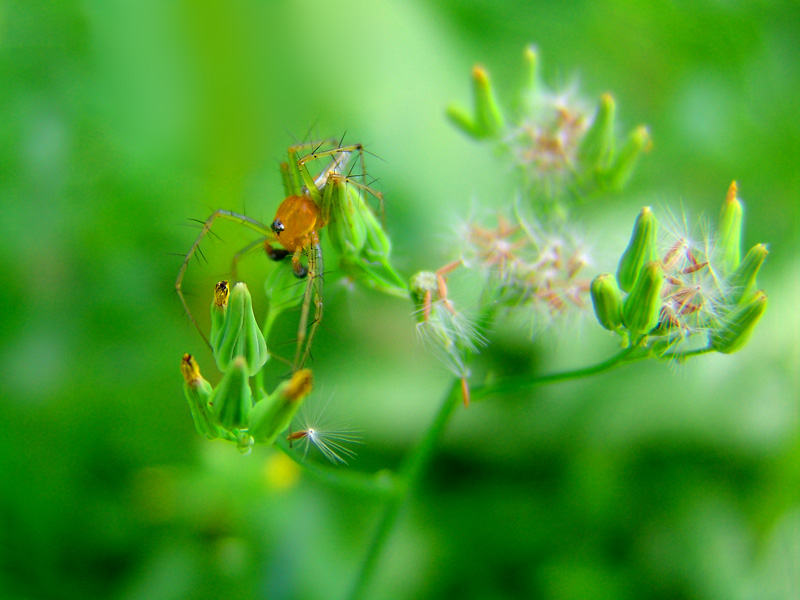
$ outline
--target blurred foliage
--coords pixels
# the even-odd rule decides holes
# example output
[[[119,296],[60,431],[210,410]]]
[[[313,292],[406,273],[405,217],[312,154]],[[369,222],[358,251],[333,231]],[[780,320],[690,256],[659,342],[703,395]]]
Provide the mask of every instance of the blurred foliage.
[[[445,124],[444,105],[467,97],[469,69],[478,60],[490,67],[500,87],[512,80],[516,56],[531,41],[542,50],[545,81],[566,84],[577,74],[586,95],[613,91],[627,126],[648,122],[655,141],[623,201],[585,206],[578,225],[591,232],[597,272],[610,269],[625,245],[631,216],[647,203],[716,213],[729,181],[737,178],[747,214],[746,246],[768,241],[772,253],[761,275],[772,304],[751,343],[739,355],[704,357],[672,370],[659,364],[636,365],[583,382],[556,385],[459,411],[421,488],[391,539],[369,597],[795,599],[800,593],[800,444],[798,436],[798,253],[800,15],[792,1],[612,2],[324,2],[60,0],[3,0],[0,4],[0,257],[6,284],[0,299],[0,407],[0,596],[14,600],[82,598],[335,598],[344,596],[355,576],[380,504],[307,479],[281,454],[264,449],[247,457],[197,436],[183,398],[179,362],[186,350],[211,364],[202,342],[183,317],[172,287],[180,260],[196,233],[187,217],[203,218],[219,206],[267,220],[281,199],[278,163],[296,137],[343,134],[381,156],[369,165],[387,199],[387,219],[399,264],[409,272],[441,265],[456,252],[455,228],[477,205],[506,204],[512,191],[500,163]],[[370,471],[394,466],[424,430],[448,385],[448,376],[415,345],[408,304],[330,283],[313,365],[320,402],[331,396],[338,412],[364,431],[366,444],[351,469]],[[612,354],[613,342],[591,321],[577,332],[543,332],[533,348],[510,331],[483,358],[514,372],[584,365]],[[210,263],[192,265],[186,287],[205,316],[212,283],[226,274],[231,256],[248,238],[234,227],[220,228],[221,240],[204,247]],[[244,272],[255,291],[270,265],[254,256]],[[292,323],[271,339],[290,340]]]

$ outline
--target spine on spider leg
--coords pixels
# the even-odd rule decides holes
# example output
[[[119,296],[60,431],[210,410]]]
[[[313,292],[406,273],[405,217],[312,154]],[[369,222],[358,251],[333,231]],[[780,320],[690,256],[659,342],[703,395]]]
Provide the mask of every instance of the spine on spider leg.
[[[302,368],[309,355],[314,336],[322,317],[322,290],[323,264],[321,247],[318,239],[311,245],[308,257],[308,271],[307,275],[309,283],[303,297],[300,321],[298,327],[297,345],[293,365],[293,371],[295,372]],[[308,329],[308,319],[312,300],[314,302],[315,310],[314,320]]]
[[[315,309],[314,316],[308,335],[308,338],[304,352],[303,363],[309,358],[312,343],[317,329],[322,321],[324,308],[323,303],[324,263],[320,243],[313,244],[312,251],[315,255],[314,262],[314,268],[312,284],[313,290],[313,300]]]

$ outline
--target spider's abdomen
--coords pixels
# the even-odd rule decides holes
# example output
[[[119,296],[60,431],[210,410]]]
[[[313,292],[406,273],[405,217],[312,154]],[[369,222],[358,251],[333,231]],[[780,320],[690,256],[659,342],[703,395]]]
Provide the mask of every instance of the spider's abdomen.
[[[311,242],[311,235],[315,228],[322,226],[320,211],[313,199],[306,196],[289,196],[279,206],[271,228],[277,236],[279,242],[288,250],[292,252],[307,245]]]

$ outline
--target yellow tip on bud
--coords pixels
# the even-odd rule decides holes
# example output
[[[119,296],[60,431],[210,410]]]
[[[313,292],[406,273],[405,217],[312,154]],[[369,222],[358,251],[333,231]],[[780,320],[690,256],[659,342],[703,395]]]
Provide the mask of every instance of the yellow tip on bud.
[[[726,195],[726,202],[732,202],[736,200],[737,193],[738,191],[737,186],[737,182],[734,180],[730,185]]]
[[[285,396],[288,401],[294,402],[303,399],[311,392],[313,381],[313,376],[311,370],[307,369],[301,369],[293,375],[285,392]]]
[[[215,288],[214,297],[214,302],[217,307],[223,307],[227,306],[230,290],[227,280],[222,280],[216,284]]]
[[[186,383],[190,385],[202,379],[200,374],[199,365],[192,355],[185,353],[182,359],[180,368]]]
[[[524,48],[523,53],[524,58],[529,61],[535,61],[537,57],[537,50],[535,46],[530,44]]]
[[[488,85],[488,75],[486,69],[481,65],[474,65],[472,72],[472,76],[475,81],[481,85]]]
[[[721,251],[721,264],[726,272],[731,272],[739,267],[741,260],[741,252],[740,247],[742,234],[743,216],[743,208],[737,197],[738,191],[736,181],[732,181],[723,204],[719,222],[719,239],[718,246]]]
[[[646,125],[639,125],[635,131],[634,136],[641,148],[642,152],[647,152],[651,151],[653,145],[652,138],[650,135],[649,130]]]
[[[220,432],[213,417],[208,403],[212,394],[212,388],[209,382],[202,378],[197,361],[187,353],[182,356],[181,371],[185,380],[184,391],[197,431],[210,439],[220,438]]]

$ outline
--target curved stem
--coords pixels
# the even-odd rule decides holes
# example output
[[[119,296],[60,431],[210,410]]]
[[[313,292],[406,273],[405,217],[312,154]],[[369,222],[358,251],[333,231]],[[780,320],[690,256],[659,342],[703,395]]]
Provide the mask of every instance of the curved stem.
[[[460,380],[457,380],[451,388],[431,425],[415,449],[405,460],[400,471],[401,477],[404,484],[398,488],[398,492],[385,506],[376,530],[371,541],[354,586],[348,597],[353,600],[365,597],[366,588],[376,568],[378,560],[385,546],[406,499],[417,483],[429,461],[438,440],[461,398]]]
[[[679,361],[682,361],[689,358],[706,354],[715,351],[715,349],[709,346],[707,347],[701,348],[685,352],[675,352],[663,355],[661,358],[671,359],[675,359]]]
[[[431,425],[415,449],[405,460],[400,470],[394,493],[385,506],[354,585],[348,597],[351,600],[357,600],[366,597],[367,586],[377,567],[378,561],[388,540],[407,497],[417,484],[434,451],[436,444],[461,398],[461,380],[457,379],[451,388]],[[606,360],[588,367],[544,375],[537,375],[504,379],[504,380],[472,389],[472,397],[477,400],[496,393],[515,390],[536,385],[583,378],[612,369],[623,364],[647,358],[649,354],[646,349],[633,345]],[[692,354],[700,354],[704,352],[696,351]]]
[[[647,354],[634,355],[635,351],[641,349],[635,346],[631,346],[606,360],[588,367],[543,375],[529,375],[506,378],[496,382],[473,388],[471,397],[475,400],[479,400],[493,394],[513,391],[542,384],[577,379],[590,376],[608,370],[626,363],[647,358]]]

